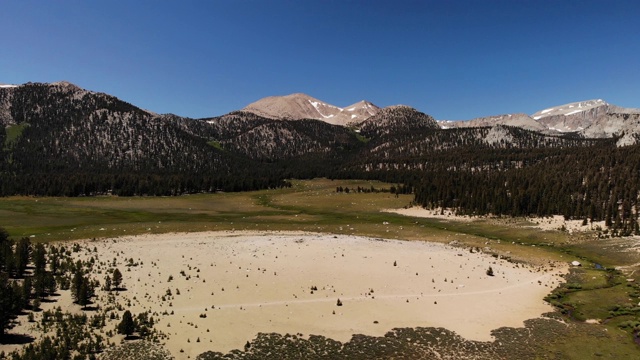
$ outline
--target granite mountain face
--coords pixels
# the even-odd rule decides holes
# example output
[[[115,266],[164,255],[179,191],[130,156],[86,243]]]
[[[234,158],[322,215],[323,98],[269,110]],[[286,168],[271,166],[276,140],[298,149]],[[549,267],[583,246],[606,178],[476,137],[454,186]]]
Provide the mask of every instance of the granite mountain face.
[[[501,125],[518,127],[529,130],[536,131],[543,131],[548,130],[546,126],[536,121],[529,116],[523,113],[518,113],[514,114],[508,114],[493,116],[476,118],[468,121],[439,121],[438,123],[443,129],[461,127],[489,127]]]
[[[558,135],[562,134],[578,136],[585,138],[611,138],[615,136],[620,136],[619,146],[635,144],[640,136],[640,128],[638,124],[640,117],[640,109],[632,108],[625,108],[610,104],[601,99],[596,99],[555,106],[541,110],[531,115],[521,114],[510,114],[478,118],[467,121],[438,121],[439,125],[444,128],[491,126],[500,125],[514,126],[529,130]]]
[[[620,145],[630,144],[632,139],[636,137],[640,132],[638,125],[638,118],[640,115],[640,109],[630,108],[625,108],[610,104],[601,99],[566,104],[542,110],[532,115],[533,118],[543,124],[550,130],[564,133],[569,132],[574,132],[589,138],[602,138],[611,137],[615,135],[620,135],[627,138],[620,143]]]

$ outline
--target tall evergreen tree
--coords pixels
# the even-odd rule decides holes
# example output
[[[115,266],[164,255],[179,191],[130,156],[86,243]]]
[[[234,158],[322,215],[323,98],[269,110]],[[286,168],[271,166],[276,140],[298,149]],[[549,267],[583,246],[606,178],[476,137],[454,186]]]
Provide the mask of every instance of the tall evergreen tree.
[[[9,283],[8,276],[4,273],[0,273],[0,335],[3,335],[10,322],[11,318],[13,315],[12,308],[13,310],[14,295],[11,287]]]
[[[122,284],[122,281],[123,277],[120,271],[116,268],[113,272],[112,276],[112,280],[111,282],[115,290],[118,290]]]
[[[94,294],[93,284],[88,276],[84,275],[80,261],[79,263],[78,261],[72,281],[71,288],[72,292],[72,296],[75,302],[83,307],[89,304],[91,298]]]
[[[118,333],[126,335],[126,337],[128,337],[134,333],[135,329],[135,325],[131,312],[128,310],[126,310],[123,315],[122,319],[118,326]]]
[[[19,240],[15,246],[15,265],[16,277],[21,277],[24,273],[30,260],[31,246],[29,238],[24,237]]]

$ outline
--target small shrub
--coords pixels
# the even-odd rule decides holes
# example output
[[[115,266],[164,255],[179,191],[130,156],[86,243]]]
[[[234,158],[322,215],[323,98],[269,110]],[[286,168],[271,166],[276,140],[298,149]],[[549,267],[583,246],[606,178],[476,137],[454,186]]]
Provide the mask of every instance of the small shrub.
[[[486,274],[489,276],[494,276],[494,272],[491,266],[486,270]]]

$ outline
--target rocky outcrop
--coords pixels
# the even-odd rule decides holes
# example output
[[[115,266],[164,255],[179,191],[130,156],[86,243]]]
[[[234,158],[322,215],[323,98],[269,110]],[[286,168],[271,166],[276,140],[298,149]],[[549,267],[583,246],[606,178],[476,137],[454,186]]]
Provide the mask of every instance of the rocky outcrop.
[[[517,113],[515,114],[508,114],[493,116],[476,118],[468,121],[459,121],[441,122],[440,124],[443,128],[464,127],[481,127],[502,125],[509,126],[514,126],[529,130],[538,131],[542,131],[546,130],[546,127],[529,116],[523,113]]]

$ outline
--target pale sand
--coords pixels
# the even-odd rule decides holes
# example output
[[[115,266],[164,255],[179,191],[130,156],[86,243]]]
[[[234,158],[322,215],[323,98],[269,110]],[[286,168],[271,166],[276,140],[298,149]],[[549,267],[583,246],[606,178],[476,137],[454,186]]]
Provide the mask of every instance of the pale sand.
[[[83,250],[75,255],[86,259],[96,254],[85,250],[96,247],[101,261],[111,262],[115,258],[124,278],[123,284],[128,289],[117,296],[119,302],[125,305],[130,298],[133,315],[146,310],[175,312],[175,315],[153,316],[160,321],[155,327],[169,335],[166,347],[178,359],[192,358],[207,350],[227,352],[232,349],[240,349],[259,332],[296,333],[321,335],[347,342],[354,333],[380,336],[395,327],[445,327],[468,339],[491,341],[491,329],[523,326],[523,321],[553,310],[542,298],[562,280],[559,275],[565,268],[542,271],[496,259],[490,256],[435,243],[384,240],[342,235],[295,233],[207,232],[139,236],[83,242]],[[124,265],[130,257],[141,264],[133,268]],[[174,297],[163,302],[159,299],[170,289]],[[485,272],[490,265],[497,276],[489,277]],[[105,299],[104,291],[98,291],[99,298]],[[310,286],[317,286],[318,290],[311,294]],[[113,328],[117,322],[107,323],[107,328]],[[335,306],[339,297],[344,306]],[[77,305],[69,304],[68,309],[78,309]],[[101,281],[104,277],[104,273],[96,277]],[[180,275],[182,270],[190,279]]]
[[[548,217],[530,217],[520,218],[531,223],[527,227],[537,228],[544,231],[559,230],[563,228],[569,233],[578,232],[584,232],[596,230],[598,228],[605,229],[604,221],[589,223],[583,225],[583,220],[565,220],[563,215],[555,215]],[[483,219],[496,219],[492,216],[466,216],[456,215],[452,210],[446,209],[442,211],[439,209],[427,209],[419,207],[408,207],[410,208],[392,209],[386,209],[381,211],[414,217],[433,218],[455,221],[468,222]]]

